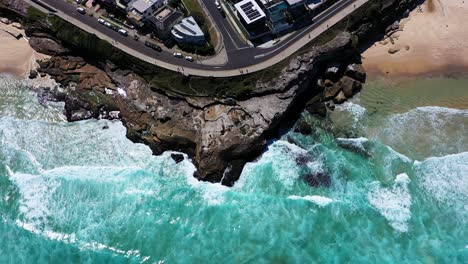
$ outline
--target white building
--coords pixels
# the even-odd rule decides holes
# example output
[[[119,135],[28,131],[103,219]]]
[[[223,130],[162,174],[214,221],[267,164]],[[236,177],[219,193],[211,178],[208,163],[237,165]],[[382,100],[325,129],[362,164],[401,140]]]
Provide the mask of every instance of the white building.
[[[265,13],[260,7],[255,0],[244,0],[235,4],[234,6],[241,21],[247,29],[250,29],[263,24],[265,23],[266,14]]]
[[[203,32],[192,16],[185,18],[179,23],[175,25],[171,31],[172,36],[177,42],[182,43],[187,43],[203,45],[206,42],[205,37]]]
[[[140,25],[149,18],[160,8],[164,5],[164,0],[134,0],[129,3],[127,16],[130,20],[136,24]]]

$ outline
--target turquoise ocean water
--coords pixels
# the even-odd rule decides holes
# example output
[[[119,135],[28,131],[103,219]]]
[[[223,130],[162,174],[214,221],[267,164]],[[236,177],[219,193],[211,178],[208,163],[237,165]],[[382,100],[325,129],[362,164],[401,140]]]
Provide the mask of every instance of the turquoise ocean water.
[[[317,128],[313,134],[306,136],[292,132],[271,144],[262,157],[247,165],[240,179],[233,188],[195,181],[191,176],[195,168],[188,160],[176,164],[167,152],[160,156],[152,156],[149,147],[126,140],[124,126],[119,122],[92,120],[66,124],[61,104],[39,105],[34,94],[26,88],[34,83],[3,76],[0,80],[0,263],[341,263],[468,263],[468,110],[454,108],[468,101],[468,91],[452,83],[452,92],[445,92],[443,108],[437,101],[419,101],[418,93],[402,95],[377,83],[370,83],[359,98],[338,107],[326,120],[304,114],[302,118]],[[311,188],[301,180],[305,174],[327,173],[331,178],[331,187]],[[406,96],[402,107],[393,107],[400,96]],[[351,146],[352,150],[341,148],[343,144]],[[451,95],[456,103],[450,108]]]

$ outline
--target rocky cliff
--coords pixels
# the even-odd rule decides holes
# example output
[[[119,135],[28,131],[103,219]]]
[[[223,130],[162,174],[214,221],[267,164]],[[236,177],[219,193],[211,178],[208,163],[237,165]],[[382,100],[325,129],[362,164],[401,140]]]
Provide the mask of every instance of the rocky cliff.
[[[240,98],[203,98],[183,96],[169,96],[156,87],[152,86],[134,72],[116,67],[111,61],[90,62],[81,57],[73,56],[73,52],[64,47],[52,36],[45,34],[41,27],[31,27],[26,31],[31,38],[33,48],[52,55],[50,60],[40,62],[40,73],[49,75],[62,84],[63,88],[45,91],[40,95],[47,98],[54,97],[65,101],[67,116],[70,121],[92,118],[120,118],[127,128],[127,136],[135,142],[142,142],[150,146],[155,155],[168,150],[174,150],[187,153],[193,160],[198,169],[195,176],[200,179],[231,185],[237,180],[246,162],[253,160],[261,154],[269,140],[278,136],[280,129],[291,125],[305,107],[313,113],[326,114],[326,106],[330,107],[335,103],[341,103],[361,89],[361,83],[365,81],[365,74],[359,64],[360,57],[356,48],[352,45],[353,35],[346,32],[339,34],[325,45],[313,47],[305,53],[290,60],[289,64],[283,68],[278,76],[267,81],[257,81],[254,90],[247,96]],[[13,0],[1,0],[5,4],[18,2]],[[363,29],[358,27],[359,36],[364,37]],[[387,1],[393,4],[407,1]],[[378,27],[370,27],[367,33]]]

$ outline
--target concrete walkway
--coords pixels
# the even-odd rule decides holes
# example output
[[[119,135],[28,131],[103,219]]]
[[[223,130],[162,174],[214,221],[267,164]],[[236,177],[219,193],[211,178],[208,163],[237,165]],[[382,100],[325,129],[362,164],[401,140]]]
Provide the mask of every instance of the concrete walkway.
[[[302,35],[298,35],[282,42],[277,48],[271,51],[257,55],[253,58],[246,58],[246,60],[252,60],[252,66],[229,70],[223,70],[222,67],[217,67],[212,70],[197,69],[185,66],[183,68],[183,75],[190,75],[208,77],[230,77],[242,75],[247,73],[251,73],[265,69],[287,58],[314,39],[352,13],[370,0],[350,0],[348,1],[338,2],[338,4],[348,5],[339,12],[335,14],[317,18],[314,22],[305,29],[306,33]],[[143,54],[129,47],[119,43],[97,30],[88,26],[77,19],[59,11],[55,14],[63,19],[100,38],[107,41],[116,47],[129,54],[142,60],[175,72],[179,71],[180,66],[162,61]],[[268,56],[272,57],[259,63],[255,63],[255,59],[259,59]],[[39,6],[30,0],[24,0],[37,8]],[[272,54],[285,47],[288,47],[281,52],[272,56]]]

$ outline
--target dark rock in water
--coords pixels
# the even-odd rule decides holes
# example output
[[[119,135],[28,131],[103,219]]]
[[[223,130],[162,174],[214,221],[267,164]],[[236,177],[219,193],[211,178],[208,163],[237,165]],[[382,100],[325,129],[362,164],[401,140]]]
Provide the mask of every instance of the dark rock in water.
[[[77,111],[73,111],[70,116],[70,121],[77,121],[89,119],[93,116],[91,112],[86,110],[75,110]]]
[[[325,100],[329,100],[335,97],[341,90],[341,84],[338,82],[339,83],[335,83],[333,86],[325,88],[324,92],[323,93],[323,97]]]
[[[104,125],[102,128],[103,130],[108,129],[109,129],[109,126],[108,125]]]
[[[225,170],[221,179],[221,184],[227,186],[233,186],[235,182],[239,177],[245,164],[245,161],[241,160],[234,160],[228,166]]]
[[[342,92],[341,90],[335,98],[333,98],[333,102],[337,104],[341,104],[345,102],[347,99],[346,95],[345,97],[343,90]]]
[[[350,98],[357,93],[362,89],[362,84],[358,81],[354,80],[354,79],[347,76],[344,76],[340,81],[344,95],[346,98]]]
[[[177,164],[183,161],[184,160],[184,156],[181,154],[174,153],[170,155],[172,156],[171,157],[176,163]]]
[[[347,68],[345,72],[345,75],[358,81],[362,83],[364,83],[366,80],[367,75],[362,65],[363,64],[350,64]]]
[[[29,79],[33,79],[37,78],[38,74],[38,72],[34,70],[31,70],[29,74]]]
[[[295,161],[297,166],[304,166],[308,163],[313,161],[313,159],[310,155],[306,154],[299,154],[299,155],[295,157]]]
[[[304,135],[308,135],[312,133],[312,128],[304,119],[300,119],[295,125],[294,130],[294,132],[299,133]]]
[[[371,155],[364,146],[363,143],[368,142],[366,141],[359,141],[356,139],[345,139],[341,138],[337,140],[337,142],[338,146],[349,151],[356,153],[366,158],[370,158],[372,156]]]
[[[314,102],[312,103],[308,103],[306,106],[306,110],[311,114],[316,114],[322,117],[326,117],[327,111],[325,104],[322,102]]]
[[[306,184],[307,183],[309,186],[316,187],[330,187],[331,185],[331,176],[324,172],[318,172],[320,173],[311,174],[307,174],[302,177],[302,178]]]

